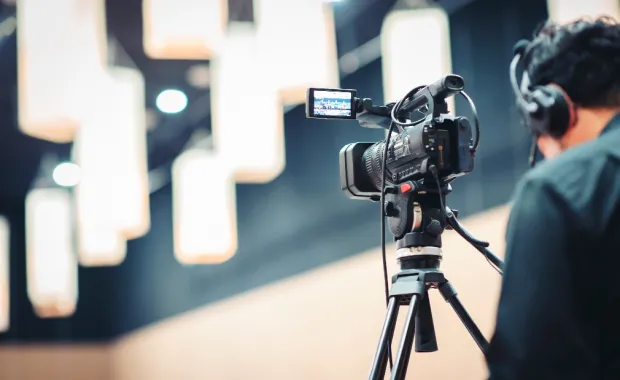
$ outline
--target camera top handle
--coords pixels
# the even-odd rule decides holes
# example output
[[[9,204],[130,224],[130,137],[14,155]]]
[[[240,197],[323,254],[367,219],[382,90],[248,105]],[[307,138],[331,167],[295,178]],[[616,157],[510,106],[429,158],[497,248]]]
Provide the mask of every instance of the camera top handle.
[[[451,74],[444,77],[430,85],[417,87],[410,91],[405,97],[402,102],[392,102],[382,106],[374,105],[372,99],[368,98],[361,99],[355,97],[355,107],[359,123],[362,127],[373,128],[382,128],[389,130],[392,121],[391,117],[393,108],[397,107],[395,116],[400,119],[406,119],[413,112],[426,105],[426,109],[423,113],[432,118],[448,112],[445,99],[464,90],[464,80],[460,76]]]

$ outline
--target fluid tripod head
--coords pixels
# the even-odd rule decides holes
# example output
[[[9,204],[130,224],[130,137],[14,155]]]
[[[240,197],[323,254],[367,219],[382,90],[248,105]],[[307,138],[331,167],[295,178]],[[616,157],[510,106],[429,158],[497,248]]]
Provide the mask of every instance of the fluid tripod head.
[[[386,188],[385,193],[384,210],[387,217],[389,230],[394,235],[397,246],[397,257],[403,269],[410,267],[420,259],[424,261],[433,258],[441,259],[441,235],[447,225],[445,213],[442,209],[446,195],[451,192],[451,186],[447,185],[441,188],[436,186],[428,187],[421,181],[408,181],[396,186],[390,186]]]
[[[444,204],[445,198],[452,190],[449,184],[442,187],[438,186],[425,186],[423,181],[408,181],[396,186],[390,186],[385,189],[384,211],[388,221],[388,228],[395,238],[396,242],[396,257],[400,270],[392,279],[392,284],[397,283],[398,278],[405,278],[409,276],[418,276],[422,273],[430,275],[438,273],[442,256],[442,234],[448,225]],[[438,348],[429,299],[424,288],[424,293],[420,300],[415,322],[416,327],[415,352],[435,352]],[[405,297],[400,300],[401,305],[409,304],[410,299]],[[433,282],[428,282],[431,287]]]

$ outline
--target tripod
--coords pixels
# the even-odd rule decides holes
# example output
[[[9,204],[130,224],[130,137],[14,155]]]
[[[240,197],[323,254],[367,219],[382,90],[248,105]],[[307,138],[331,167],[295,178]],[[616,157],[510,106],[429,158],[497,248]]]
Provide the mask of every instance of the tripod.
[[[413,191],[403,193],[401,189],[394,188],[386,190],[385,212],[389,219],[389,226],[397,241],[397,258],[401,270],[393,276],[385,319],[369,377],[370,380],[384,380],[388,357],[400,306],[409,306],[391,376],[391,380],[405,380],[413,343],[415,338],[416,352],[433,352],[438,350],[428,293],[428,289],[438,289],[442,296],[451,306],[482,352],[486,354],[488,342],[457,297],[457,292],[444,275],[439,268],[442,256],[441,247],[441,235],[446,227],[454,229],[469,242],[468,235],[456,219],[455,212],[451,211],[447,215],[443,206],[443,197],[450,192],[449,186],[443,189],[441,194],[433,193],[418,186],[412,186]],[[500,266],[501,261],[485,248],[476,247],[484,253]],[[421,206],[428,203],[428,207]]]

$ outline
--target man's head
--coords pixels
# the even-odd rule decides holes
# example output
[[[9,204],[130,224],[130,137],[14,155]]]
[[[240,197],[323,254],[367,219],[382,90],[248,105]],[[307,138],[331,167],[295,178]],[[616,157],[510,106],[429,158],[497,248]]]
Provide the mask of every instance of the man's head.
[[[571,147],[596,138],[614,115],[620,111],[620,26],[615,20],[606,17],[593,20],[581,19],[566,25],[546,23],[535,33],[535,37],[524,53],[523,64],[533,86],[553,84],[560,86],[574,107],[574,121],[562,137],[542,136],[538,137],[538,146],[545,157],[550,158]]]

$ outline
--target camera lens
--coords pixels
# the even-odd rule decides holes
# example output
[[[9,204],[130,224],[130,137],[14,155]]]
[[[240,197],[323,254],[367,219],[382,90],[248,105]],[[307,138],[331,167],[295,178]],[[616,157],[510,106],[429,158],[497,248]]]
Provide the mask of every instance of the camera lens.
[[[362,162],[364,166],[366,174],[370,180],[375,186],[377,190],[381,189],[382,179],[382,163],[386,144],[385,141],[379,141],[365,151],[362,157]],[[391,184],[391,177],[389,173],[386,177],[386,184]]]

